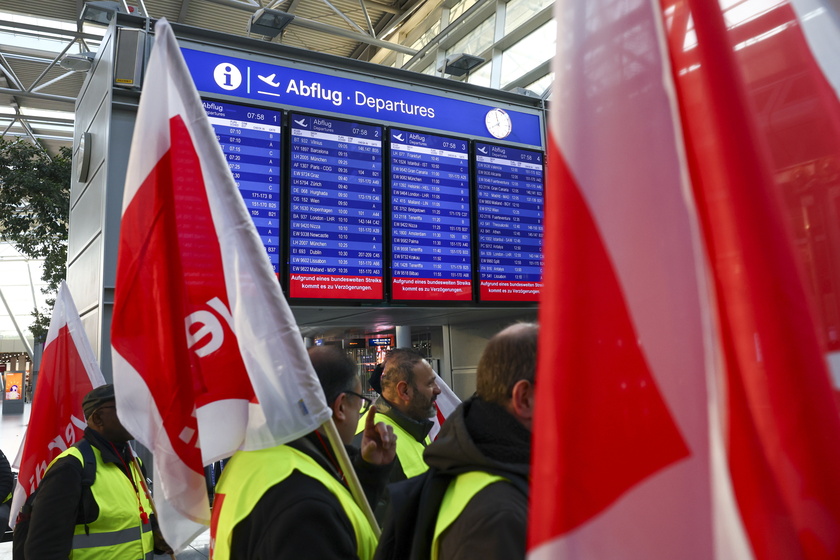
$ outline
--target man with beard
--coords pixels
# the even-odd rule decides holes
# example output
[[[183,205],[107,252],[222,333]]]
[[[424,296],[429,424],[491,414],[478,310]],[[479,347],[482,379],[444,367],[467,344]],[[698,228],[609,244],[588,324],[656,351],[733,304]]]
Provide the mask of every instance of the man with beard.
[[[381,385],[381,396],[376,402],[376,421],[392,426],[397,438],[397,461],[391,475],[391,483],[421,474],[429,468],[423,460],[423,451],[430,442],[428,435],[433,425],[432,419],[436,413],[434,402],[441,391],[436,382],[436,375],[432,368],[418,351],[408,348],[397,348],[387,354],[379,381]],[[383,513],[382,504],[377,509],[377,514]],[[359,432],[364,427],[360,425]]]

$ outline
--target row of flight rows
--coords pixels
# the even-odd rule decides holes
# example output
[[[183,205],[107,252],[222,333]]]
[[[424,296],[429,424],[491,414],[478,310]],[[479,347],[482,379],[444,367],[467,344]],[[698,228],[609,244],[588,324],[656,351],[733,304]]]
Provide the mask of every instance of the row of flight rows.
[[[314,115],[288,113],[285,124],[283,111],[215,101],[204,103],[223,151],[275,270],[290,298],[346,301],[537,302],[541,285],[544,167],[540,151]]]

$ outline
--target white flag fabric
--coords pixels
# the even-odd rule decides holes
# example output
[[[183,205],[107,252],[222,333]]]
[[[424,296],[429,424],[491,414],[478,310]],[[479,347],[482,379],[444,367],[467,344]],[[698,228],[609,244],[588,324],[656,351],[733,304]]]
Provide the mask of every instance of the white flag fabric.
[[[445,382],[441,376],[435,372],[437,377],[436,382],[441,391],[435,402],[436,413],[433,419],[434,423],[429,433],[429,437],[433,440],[435,440],[445,420],[457,407],[462,402],[459,398]]]
[[[330,412],[297,327],[212,129],[169,24],[163,18],[155,25],[155,41],[144,79],[125,185],[111,335],[115,388],[120,418],[127,429],[154,454],[154,495],[163,536],[175,550],[182,548],[211,521],[202,467],[240,449],[253,450],[281,444],[312,431],[329,418]]]
[[[87,393],[105,382],[67,285],[62,281],[58,289],[38,374],[36,388],[30,413],[30,419],[20,452],[13,466],[18,469],[19,475],[11,506],[9,526],[14,527],[18,513],[26,500],[38,487],[47,467],[55,457],[82,438],[86,423],[82,408],[82,400]]]
[[[528,546],[528,559],[719,560],[840,559],[840,418],[826,366],[826,346],[838,350],[836,298],[828,287],[840,285],[838,274],[814,274],[807,283],[796,254],[803,254],[818,265],[839,222],[836,205],[836,164],[840,146],[840,102],[830,78],[840,65],[836,49],[817,64],[805,38],[798,14],[825,33],[838,34],[836,4],[821,1],[721,2],[705,0],[556,0],[557,50],[551,110],[542,294]],[[833,169],[823,200],[820,181],[826,168]],[[795,251],[790,234],[797,219],[802,227]],[[816,300],[830,311],[821,317],[814,313]],[[824,210],[835,219],[818,220]]]

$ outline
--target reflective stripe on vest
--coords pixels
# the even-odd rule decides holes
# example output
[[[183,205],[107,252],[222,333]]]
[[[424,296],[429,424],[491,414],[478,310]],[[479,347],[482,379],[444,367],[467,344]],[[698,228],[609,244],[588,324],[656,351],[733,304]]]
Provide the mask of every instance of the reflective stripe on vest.
[[[371,560],[378,542],[364,514],[354,501],[349,491],[332,475],[306,454],[285,445],[255,451],[237,451],[226,465],[216,489],[217,501],[220,495],[222,499],[216,503],[211,529],[211,541],[210,558],[214,560],[229,560],[233,531],[237,524],[247,517],[265,493],[297,471],[319,482],[336,497],[354,529],[358,559]],[[291,527],[285,530],[295,530]]]
[[[139,492],[139,496],[122,470],[114,464],[103,462],[101,452],[95,447],[91,445],[96,461],[96,477],[91,491],[99,509],[99,514],[96,520],[87,524],[89,532],[86,536],[85,524],[75,525],[71,556],[72,560],[153,560],[154,539],[150,523],[143,524],[140,518],[140,499],[146,513],[150,514],[153,510],[140,484],[141,476],[134,464],[130,464],[130,471]],[[56,458],[50,466],[61,457],[72,455],[84,464],[84,459],[80,451],[75,447],[70,447]]]
[[[481,471],[473,471],[459,475],[450,483],[442,500],[435,527],[431,550],[431,560],[437,560],[439,552],[440,539],[444,532],[456,521],[473,497],[484,488],[496,482],[504,481],[508,479]]]
[[[429,468],[423,458],[424,445],[416,440],[413,436],[398,424],[390,417],[385,414],[376,413],[375,418],[376,422],[382,422],[392,427],[397,438],[396,451],[397,455],[406,478],[410,478],[426,472]],[[365,425],[366,415],[362,415],[357,430],[357,434],[363,432]],[[431,442],[428,435],[424,440],[427,445]]]

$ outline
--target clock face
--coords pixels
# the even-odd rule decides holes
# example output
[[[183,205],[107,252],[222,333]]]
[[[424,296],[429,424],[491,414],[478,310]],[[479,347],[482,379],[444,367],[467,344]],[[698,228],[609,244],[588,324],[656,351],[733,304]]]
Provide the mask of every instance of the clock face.
[[[493,137],[500,139],[507,137],[512,132],[512,123],[509,115],[503,110],[498,108],[494,108],[487,112],[485,119],[485,124],[488,131]]]

